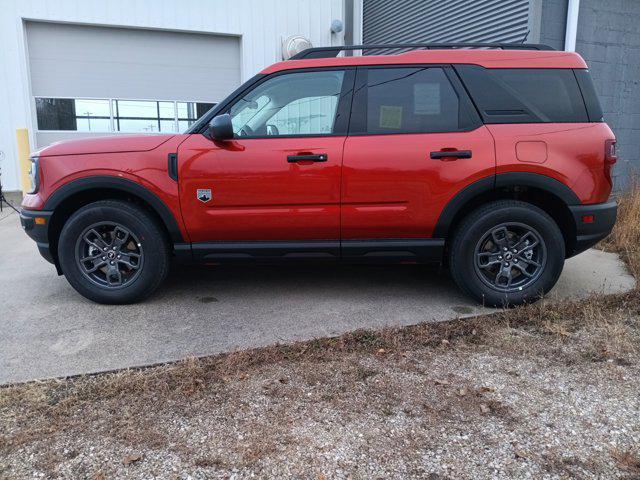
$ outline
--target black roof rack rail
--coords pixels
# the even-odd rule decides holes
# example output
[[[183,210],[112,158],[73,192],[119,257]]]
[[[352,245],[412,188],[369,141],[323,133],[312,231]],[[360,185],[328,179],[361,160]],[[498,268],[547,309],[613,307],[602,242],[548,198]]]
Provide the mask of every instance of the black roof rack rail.
[[[500,43],[425,43],[423,44],[383,44],[318,47],[306,49],[291,57],[290,60],[310,59],[319,58],[328,58],[335,57],[342,51],[364,50],[405,49],[472,49],[476,48],[485,49],[522,50],[556,50],[548,45],[540,44]]]

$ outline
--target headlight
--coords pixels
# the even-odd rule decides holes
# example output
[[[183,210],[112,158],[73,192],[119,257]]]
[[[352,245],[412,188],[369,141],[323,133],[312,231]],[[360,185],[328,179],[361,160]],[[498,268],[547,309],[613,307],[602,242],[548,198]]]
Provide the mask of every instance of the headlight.
[[[30,159],[31,163],[29,173],[30,187],[29,194],[33,194],[38,192],[40,180],[39,163],[39,157],[31,157]]]

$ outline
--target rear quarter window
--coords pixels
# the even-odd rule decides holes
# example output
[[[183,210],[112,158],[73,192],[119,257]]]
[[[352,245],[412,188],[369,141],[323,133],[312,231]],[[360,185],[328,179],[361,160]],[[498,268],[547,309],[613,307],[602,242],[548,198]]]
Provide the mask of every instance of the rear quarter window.
[[[578,82],[572,69],[491,69],[470,65],[458,65],[456,69],[475,103],[485,123],[578,123],[589,122],[589,118]]]

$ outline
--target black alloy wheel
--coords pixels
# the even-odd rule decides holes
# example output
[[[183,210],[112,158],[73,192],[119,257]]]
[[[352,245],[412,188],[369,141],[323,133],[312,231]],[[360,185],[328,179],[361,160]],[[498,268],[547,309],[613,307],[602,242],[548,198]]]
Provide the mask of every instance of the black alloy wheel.
[[[136,279],[140,273],[143,266],[144,256],[142,245],[137,237],[126,227],[116,222],[101,222],[88,226],[77,239],[75,253],[78,266],[84,275],[92,282],[102,287],[111,288],[119,288]]]
[[[514,292],[523,290],[535,282],[543,271],[546,265],[547,252],[545,242],[536,230],[526,224],[513,222],[499,225],[490,229],[477,243],[475,254],[476,260],[475,264],[477,273],[480,279],[490,287],[503,292]]]

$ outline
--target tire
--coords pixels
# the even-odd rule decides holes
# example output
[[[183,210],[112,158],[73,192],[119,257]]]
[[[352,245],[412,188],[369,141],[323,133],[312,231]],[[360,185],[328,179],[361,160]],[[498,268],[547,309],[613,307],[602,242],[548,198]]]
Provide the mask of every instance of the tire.
[[[469,214],[456,228],[449,251],[449,264],[452,277],[461,290],[484,305],[495,307],[515,306],[536,301],[549,291],[556,283],[562,271],[565,257],[565,245],[563,236],[554,220],[546,212],[535,206],[521,201],[503,200],[486,204]]]
[[[163,231],[155,219],[143,208],[129,202],[117,200],[105,200],[89,204],[76,211],[66,222],[61,232],[58,244],[58,257],[62,271],[73,288],[85,297],[97,303],[110,304],[124,304],[137,302],[151,295],[159,286],[166,277],[169,267],[169,246]]]

